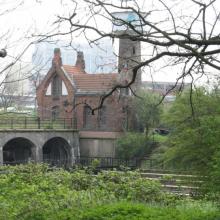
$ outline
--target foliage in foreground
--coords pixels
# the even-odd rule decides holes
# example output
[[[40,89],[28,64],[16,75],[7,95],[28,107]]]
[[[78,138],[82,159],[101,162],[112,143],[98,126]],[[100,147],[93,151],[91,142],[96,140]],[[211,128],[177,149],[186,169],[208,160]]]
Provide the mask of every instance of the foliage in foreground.
[[[126,219],[133,220],[187,220],[214,220],[220,217],[220,214],[217,209],[204,209],[204,206],[201,204],[197,204],[193,207],[180,205],[182,206],[173,207],[157,206],[140,204],[124,203],[117,203],[115,204],[105,205],[94,208],[88,210],[80,216],[80,219],[85,220],[122,220]]]
[[[36,212],[31,213],[25,220],[52,220],[57,219],[62,220],[66,219],[71,220],[123,220],[127,219],[132,220],[216,220],[220,218],[220,213],[216,207],[212,207],[208,206],[204,206],[204,204],[200,203],[192,204],[194,203],[189,203],[189,205],[181,205],[174,207],[159,206],[153,205],[136,203],[126,202],[116,202],[105,205],[101,205],[95,206],[91,208],[86,209],[82,207],[78,212],[71,210],[66,211],[66,210],[60,212],[56,214],[48,215],[43,215],[42,213]]]
[[[166,202],[168,203],[174,199],[173,197],[167,195],[161,191],[161,187],[159,183],[143,179],[138,172],[133,172],[129,171],[125,172],[111,171],[105,171],[101,172],[97,175],[93,175],[90,171],[82,170],[76,170],[68,171],[61,169],[52,169],[43,164],[41,165],[30,164],[11,167],[1,167],[0,190],[0,219],[24,219],[32,213],[41,213],[46,216],[58,214],[64,210],[75,210],[76,212],[83,207],[85,208],[101,204],[105,204],[122,200],[141,202]]]
[[[158,220],[165,216],[169,219],[173,212],[178,216],[180,220],[197,219],[197,216],[204,217],[207,219],[214,220],[213,216],[217,216],[218,212],[215,208],[209,209],[205,212],[201,209],[198,209],[195,215],[191,206],[182,209],[189,214],[183,214],[183,211],[179,210],[178,205],[180,201],[178,197],[163,192],[159,183],[141,178],[139,173],[128,171],[124,172],[114,171],[104,171],[95,175],[89,170],[74,170],[66,171],[62,169],[53,169],[43,164],[39,165],[30,164],[11,167],[1,167],[0,190],[0,220],[45,220],[52,220],[103,219],[143,219],[150,215],[152,220]],[[161,215],[156,216],[157,211]]]

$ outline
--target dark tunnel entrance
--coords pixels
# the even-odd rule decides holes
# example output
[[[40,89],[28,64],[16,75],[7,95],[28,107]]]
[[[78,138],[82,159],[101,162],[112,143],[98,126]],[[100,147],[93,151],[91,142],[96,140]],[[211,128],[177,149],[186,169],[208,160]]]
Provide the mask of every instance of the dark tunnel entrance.
[[[54,166],[67,166],[70,162],[70,146],[66,140],[62,138],[58,137],[48,140],[44,145],[43,148],[43,160],[44,162]]]
[[[23,138],[15,138],[7,142],[3,148],[3,163],[6,164],[17,164],[26,163],[29,161],[34,160],[34,151],[35,147],[33,143],[27,139]]]

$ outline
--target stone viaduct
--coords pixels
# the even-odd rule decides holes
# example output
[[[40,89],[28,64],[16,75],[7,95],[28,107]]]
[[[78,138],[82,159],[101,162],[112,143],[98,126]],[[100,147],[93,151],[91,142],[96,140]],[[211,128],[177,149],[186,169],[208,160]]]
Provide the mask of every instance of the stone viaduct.
[[[0,164],[6,164],[21,163],[29,161],[55,163],[59,162],[63,165],[71,166],[74,162],[75,158],[79,156],[79,134],[77,130],[71,129],[55,129],[57,130],[49,129],[35,129],[29,130],[23,129],[16,130],[12,129],[0,130]]]

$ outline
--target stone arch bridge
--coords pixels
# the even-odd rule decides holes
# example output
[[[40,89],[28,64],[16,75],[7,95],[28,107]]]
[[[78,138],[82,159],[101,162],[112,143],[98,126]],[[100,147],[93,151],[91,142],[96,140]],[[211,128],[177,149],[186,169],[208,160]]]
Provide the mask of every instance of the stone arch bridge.
[[[23,163],[28,161],[43,162],[48,162],[54,164],[58,163],[61,165],[71,166],[74,162],[75,158],[79,156],[79,138],[78,131],[71,129],[55,129],[57,130],[49,129],[37,129],[27,130],[25,129],[21,130],[11,129],[6,130],[0,130],[0,164],[8,164]]]

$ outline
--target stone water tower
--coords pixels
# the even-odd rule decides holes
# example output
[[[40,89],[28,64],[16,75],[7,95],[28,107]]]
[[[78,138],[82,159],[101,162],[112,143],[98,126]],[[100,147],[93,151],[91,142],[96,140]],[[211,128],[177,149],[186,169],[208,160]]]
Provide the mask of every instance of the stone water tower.
[[[124,11],[122,12],[114,12],[112,13],[113,21],[113,32],[114,34],[119,36],[119,43],[118,66],[118,71],[120,75],[120,79],[122,84],[130,81],[131,80],[133,67],[134,67],[139,63],[141,62],[141,42],[132,40],[125,36],[137,36],[136,32],[130,28],[129,28],[127,24],[131,24],[137,30],[140,32],[143,31],[142,28],[143,27],[140,16],[134,12],[132,11]],[[139,70],[134,84],[133,87],[134,90],[137,90],[141,83],[141,70]]]

